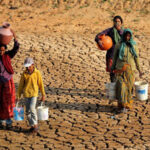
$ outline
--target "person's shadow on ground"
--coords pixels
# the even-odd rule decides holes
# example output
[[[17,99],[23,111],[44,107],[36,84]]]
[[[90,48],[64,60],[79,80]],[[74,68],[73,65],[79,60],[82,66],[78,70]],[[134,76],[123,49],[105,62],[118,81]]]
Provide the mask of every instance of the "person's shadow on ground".
[[[13,131],[18,133],[22,132],[23,133],[29,133],[29,130],[18,126],[13,126],[9,128],[6,127],[6,126],[2,126],[4,127],[0,129],[0,130]]]
[[[117,107],[113,105],[95,104],[83,102],[81,103],[77,102],[71,103],[70,104],[69,99],[66,103],[56,102],[45,101],[44,104],[46,106],[50,108],[48,109],[57,109],[63,112],[63,110],[75,110],[83,112],[96,112],[94,113],[103,112],[108,112],[113,114],[113,115],[117,114]],[[48,87],[49,86],[45,87],[46,94],[51,95],[59,95],[57,96],[66,95],[70,95],[73,99],[75,95],[76,96],[80,96],[78,97],[83,98],[85,97],[89,99],[94,98],[98,100],[105,99],[107,99],[105,95],[105,92],[100,90],[101,89],[92,89],[94,90],[88,89],[80,89],[74,88],[76,89],[64,88],[56,88]],[[28,134],[28,130],[27,129],[19,128],[15,128],[15,126],[12,130],[12,131],[17,132],[22,132],[26,134]],[[25,100],[23,99],[24,100],[20,100],[19,105],[25,106]],[[41,101],[38,101],[37,104],[37,106],[41,105]]]
[[[116,113],[117,107],[112,105],[108,105],[94,104],[84,102],[80,103],[76,102],[72,103],[69,102],[69,99],[67,103],[54,102],[46,101],[44,102],[46,106],[47,106],[51,109],[58,109],[62,111],[66,109],[72,110],[76,110],[84,112],[96,112],[94,113],[101,112],[105,112]],[[46,93],[46,94],[53,95],[59,95],[57,96],[66,95],[70,95],[71,97],[78,96],[81,98],[83,97],[83,98],[85,97],[90,99],[93,98],[100,100],[103,99],[107,99],[105,95],[105,92],[100,90],[101,89],[92,89],[94,90],[88,89],[73,89],[67,88],[69,89],[61,88],[52,88],[47,86],[45,89]],[[22,99],[21,105],[24,105],[25,101],[23,100]],[[40,101],[38,101],[37,105],[40,105]]]

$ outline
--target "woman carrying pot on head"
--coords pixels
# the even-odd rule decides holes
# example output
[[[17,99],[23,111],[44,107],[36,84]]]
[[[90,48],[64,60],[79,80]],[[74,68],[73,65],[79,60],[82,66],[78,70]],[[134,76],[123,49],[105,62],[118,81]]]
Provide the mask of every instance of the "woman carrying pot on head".
[[[111,69],[114,74],[115,72],[116,88],[116,97],[118,101],[118,107],[121,112],[125,112],[130,109],[132,108],[132,102],[133,104],[132,95],[133,87],[135,79],[134,72],[137,69],[139,71],[139,75],[142,76],[142,72],[140,71],[139,62],[138,49],[137,51],[136,42],[133,40],[132,35],[132,31],[129,29],[125,29],[123,33],[122,39],[116,46],[114,51],[112,68]]]
[[[14,32],[11,30],[13,34],[14,38],[14,46],[12,50],[8,51],[6,51],[7,47],[6,45],[0,44],[0,128],[4,128],[3,122],[6,122],[6,128],[9,129],[12,127],[12,122],[11,118],[13,117],[13,108],[15,105],[15,86],[13,80],[13,75],[14,73],[13,68],[11,64],[11,59],[15,56],[19,49],[19,43],[18,43]]]
[[[106,60],[106,71],[110,73],[110,79],[112,83],[114,80],[114,73],[112,72],[111,71],[112,62],[114,49],[116,44],[119,42],[123,33],[123,29],[122,25],[123,23],[123,19],[119,16],[115,16],[113,19],[113,23],[114,23],[113,27],[107,29],[96,35],[95,40],[99,47],[101,47],[101,43],[102,45],[100,38],[99,40],[99,36],[103,35],[104,34],[110,36],[113,42],[113,46],[108,50],[107,49]]]

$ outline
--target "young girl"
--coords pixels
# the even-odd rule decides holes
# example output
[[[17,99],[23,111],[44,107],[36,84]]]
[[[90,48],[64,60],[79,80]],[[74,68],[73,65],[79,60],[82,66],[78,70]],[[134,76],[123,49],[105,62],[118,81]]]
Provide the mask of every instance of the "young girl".
[[[133,102],[132,97],[133,85],[135,80],[135,76],[134,73],[136,69],[140,72],[139,73],[140,77],[141,77],[143,73],[141,72],[139,64],[139,58],[138,51],[136,46],[136,42],[133,40],[132,31],[129,29],[125,29],[123,35],[122,40],[116,45],[113,58],[112,70],[115,74],[116,82],[116,94],[118,102],[118,108],[122,111],[120,112],[125,112],[130,109],[132,108],[132,104]]]

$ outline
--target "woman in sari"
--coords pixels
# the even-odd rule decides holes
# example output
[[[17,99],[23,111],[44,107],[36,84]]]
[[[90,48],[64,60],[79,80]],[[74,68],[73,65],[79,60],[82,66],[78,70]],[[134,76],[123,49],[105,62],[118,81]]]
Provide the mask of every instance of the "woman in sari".
[[[129,29],[125,29],[123,34],[122,39],[116,46],[114,51],[112,68],[111,69],[114,74],[115,72],[116,86],[116,97],[118,101],[118,107],[122,112],[126,112],[128,110],[132,108],[132,102],[133,104],[132,95],[133,87],[135,79],[135,77],[134,75],[136,68],[139,72],[140,77],[142,74],[140,70],[139,64],[139,60],[138,51],[136,46],[136,42],[133,40],[132,35],[132,31]]]
[[[101,41],[99,40],[99,36],[100,36],[104,34],[110,36],[113,42],[113,46],[108,50],[107,49],[106,58],[106,71],[110,73],[110,81],[113,82],[114,80],[115,75],[113,74],[115,73],[111,72],[111,68],[112,64],[113,56],[115,46],[121,39],[121,37],[123,33],[123,26],[122,28],[123,20],[121,17],[122,16],[115,16],[113,19],[113,27],[107,29],[103,31],[96,35],[95,40],[99,47],[101,47]]]
[[[13,31],[12,30],[14,37],[14,46],[12,50],[8,51],[6,51],[7,47],[6,45],[0,45],[0,128],[2,129],[4,128],[3,123],[4,121],[6,124],[6,128],[9,129],[10,129],[12,125],[12,121],[11,119],[13,116],[13,108],[15,105],[15,86],[13,80],[13,74],[14,72],[11,63],[11,59],[15,56],[18,51],[19,47],[19,45],[16,39],[16,37]]]

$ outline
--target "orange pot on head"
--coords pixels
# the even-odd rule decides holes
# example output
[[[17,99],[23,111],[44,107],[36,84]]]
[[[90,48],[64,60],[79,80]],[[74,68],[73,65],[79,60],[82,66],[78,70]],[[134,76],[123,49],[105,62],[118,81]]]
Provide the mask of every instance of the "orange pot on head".
[[[108,50],[113,46],[113,42],[110,36],[104,34],[102,35],[101,35],[98,37],[100,41],[100,45],[99,43],[98,47],[101,51],[102,50]]]
[[[6,45],[9,44],[13,36],[13,34],[10,29],[10,25],[7,23],[5,23],[5,25],[4,23],[2,27],[0,27],[0,44]]]

